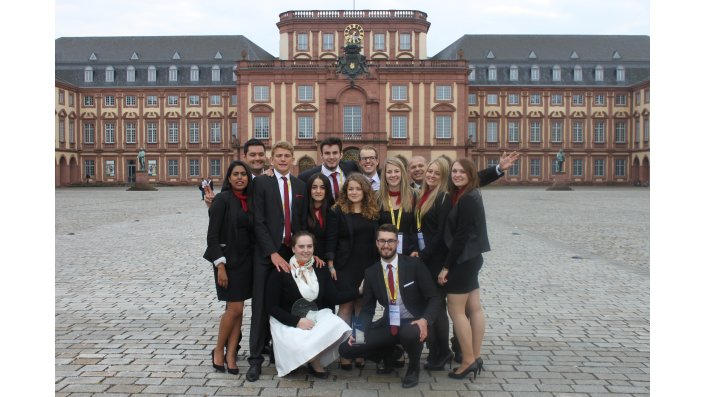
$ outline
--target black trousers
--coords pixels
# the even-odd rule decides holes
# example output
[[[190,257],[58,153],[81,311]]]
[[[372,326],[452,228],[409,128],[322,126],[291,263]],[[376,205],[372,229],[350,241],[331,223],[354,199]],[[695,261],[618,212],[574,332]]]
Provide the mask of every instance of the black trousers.
[[[264,263],[255,263],[253,267],[253,292],[251,306],[251,319],[249,340],[250,354],[248,361],[251,366],[254,365],[261,366],[264,360],[262,353],[265,347],[271,340],[271,334],[269,324],[269,316],[266,312],[265,304],[266,288],[268,278],[272,271],[276,271],[271,261]],[[282,245],[278,251],[279,255],[287,262],[293,254],[291,248],[286,246]]]
[[[409,368],[419,368],[420,357],[423,346],[423,342],[419,341],[420,335],[420,331],[418,326],[411,323],[414,319],[402,319],[397,335],[393,336],[390,331],[390,327],[385,325],[369,329],[365,336],[365,343],[357,345],[350,346],[347,341],[343,342],[339,347],[339,353],[343,358],[350,359],[361,357],[374,361],[378,361],[386,356],[390,355],[396,345],[401,344],[403,348],[409,357]]]
[[[438,286],[437,285],[441,298],[441,307],[433,324],[429,326],[428,338],[426,342],[429,349],[428,361],[438,360],[439,358],[444,357],[450,352],[449,343],[449,320],[447,312],[446,294],[444,289]]]

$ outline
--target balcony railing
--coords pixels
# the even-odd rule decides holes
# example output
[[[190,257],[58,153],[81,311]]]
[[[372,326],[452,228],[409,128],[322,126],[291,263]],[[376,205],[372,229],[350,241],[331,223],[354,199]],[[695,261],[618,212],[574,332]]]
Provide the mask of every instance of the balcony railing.
[[[427,14],[423,12],[414,10],[296,10],[280,13],[280,21],[299,19],[324,19],[347,18],[363,19],[367,18],[372,19],[388,19],[393,18],[414,19],[427,20]]]

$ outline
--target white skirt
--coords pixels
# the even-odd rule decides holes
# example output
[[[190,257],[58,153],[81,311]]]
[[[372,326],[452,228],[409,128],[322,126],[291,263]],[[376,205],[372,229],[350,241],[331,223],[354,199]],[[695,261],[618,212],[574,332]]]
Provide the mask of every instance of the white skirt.
[[[317,322],[311,330],[304,330],[296,327],[286,326],[270,315],[270,325],[278,377],[282,377],[319,355],[319,360],[324,367],[333,362],[339,357],[338,346],[351,335],[352,329],[339,317],[332,313],[331,309],[325,308],[317,312]]]

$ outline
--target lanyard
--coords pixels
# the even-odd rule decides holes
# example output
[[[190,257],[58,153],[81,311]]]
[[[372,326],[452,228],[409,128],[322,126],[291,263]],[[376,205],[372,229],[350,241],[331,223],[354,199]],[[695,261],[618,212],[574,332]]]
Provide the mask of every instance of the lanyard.
[[[388,293],[390,297],[390,301],[392,304],[396,303],[396,299],[398,292],[399,288],[398,287],[398,278],[395,271],[393,265],[392,268],[394,276],[394,294],[392,294],[390,289],[387,275],[388,269],[383,270],[383,276],[387,290]]]
[[[415,211],[416,219],[417,231],[421,232],[421,222],[420,209],[418,209]]]
[[[394,209],[393,209],[391,197],[389,195],[388,197],[388,202],[390,210],[391,217],[392,223],[396,226],[397,230],[400,230],[400,227],[402,215],[402,210],[403,206],[401,206],[398,210],[398,218],[395,217]]]

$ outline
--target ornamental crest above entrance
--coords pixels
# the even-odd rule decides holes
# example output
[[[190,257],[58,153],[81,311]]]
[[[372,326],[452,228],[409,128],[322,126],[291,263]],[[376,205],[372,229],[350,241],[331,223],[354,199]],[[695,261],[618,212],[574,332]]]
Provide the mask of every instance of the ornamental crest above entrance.
[[[364,36],[364,30],[360,24],[350,24],[345,28],[344,33],[345,44],[344,53],[338,59],[336,73],[345,75],[351,80],[351,84],[362,73],[368,74],[368,69],[366,57],[360,53],[362,48],[362,44]]]

